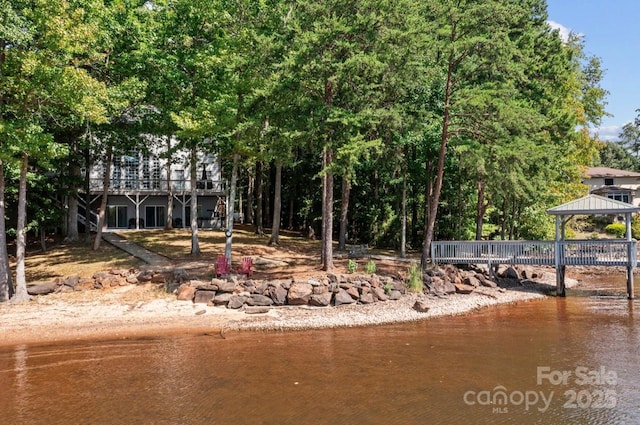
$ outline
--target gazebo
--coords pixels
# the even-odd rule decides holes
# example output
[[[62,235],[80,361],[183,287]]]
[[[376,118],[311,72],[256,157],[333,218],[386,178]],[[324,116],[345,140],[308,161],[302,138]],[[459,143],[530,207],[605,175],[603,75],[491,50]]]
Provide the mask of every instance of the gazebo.
[[[548,214],[556,216],[555,237],[555,262],[557,282],[557,294],[565,297],[565,269],[567,263],[563,257],[564,253],[562,248],[565,244],[565,230],[567,222],[577,215],[609,215],[624,216],[626,227],[627,255],[627,293],[629,299],[633,299],[633,270],[637,263],[637,251],[636,242],[632,237],[631,227],[632,215],[640,211],[640,207],[623,202],[592,194],[547,210]]]

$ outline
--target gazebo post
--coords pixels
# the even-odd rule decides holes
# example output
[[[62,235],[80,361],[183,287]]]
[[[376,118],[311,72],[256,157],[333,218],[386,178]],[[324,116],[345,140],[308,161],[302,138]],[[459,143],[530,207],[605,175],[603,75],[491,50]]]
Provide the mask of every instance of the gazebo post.
[[[634,280],[633,271],[635,266],[637,262],[636,255],[637,250],[634,244],[635,244],[632,237],[631,220],[632,222],[632,215],[630,212],[626,214],[626,237],[628,242],[627,249],[627,295],[630,300],[634,299]]]
[[[560,242],[563,233],[564,233],[562,215],[556,215],[555,250],[555,258],[556,280],[556,285],[557,287],[556,292],[557,296],[564,297],[566,296],[564,270],[561,264],[561,252],[562,246]]]

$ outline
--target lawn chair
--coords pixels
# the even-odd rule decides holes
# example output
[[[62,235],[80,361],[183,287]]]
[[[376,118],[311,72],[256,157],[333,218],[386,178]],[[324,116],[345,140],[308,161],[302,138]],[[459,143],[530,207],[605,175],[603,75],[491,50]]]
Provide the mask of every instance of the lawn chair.
[[[244,274],[248,276],[249,277],[251,277],[252,272],[253,260],[251,257],[243,257],[242,260],[241,266],[237,269],[237,273],[240,274]]]
[[[216,276],[218,277],[229,274],[229,273],[231,269],[230,265],[225,256],[218,256],[216,261],[215,270]]]

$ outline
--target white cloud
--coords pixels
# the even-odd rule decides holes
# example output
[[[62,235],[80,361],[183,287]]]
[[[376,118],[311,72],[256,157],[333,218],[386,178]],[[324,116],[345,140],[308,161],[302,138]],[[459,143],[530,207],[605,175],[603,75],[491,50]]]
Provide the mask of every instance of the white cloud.
[[[600,141],[615,141],[619,140],[619,135],[622,130],[622,126],[617,126],[614,125],[610,126],[605,126],[597,128],[591,130],[592,135],[597,135]]]
[[[547,22],[550,27],[554,30],[558,30],[561,38],[565,43],[568,41],[569,37],[572,33],[572,30],[568,28],[561,24],[554,21],[548,20]]]

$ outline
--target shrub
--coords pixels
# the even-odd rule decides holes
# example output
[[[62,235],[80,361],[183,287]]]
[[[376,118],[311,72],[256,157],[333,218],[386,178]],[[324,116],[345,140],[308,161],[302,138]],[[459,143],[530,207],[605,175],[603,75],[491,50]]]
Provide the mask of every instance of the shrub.
[[[413,262],[408,271],[409,275],[408,286],[411,291],[418,292],[423,292],[424,288],[424,285],[422,277],[422,271],[418,263]]]
[[[347,265],[347,271],[352,274],[356,272],[358,265],[356,261],[352,259],[349,259]]]
[[[633,216],[631,225],[632,237],[637,240],[639,240],[640,238],[640,215],[637,214]]]
[[[376,265],[374,261],[373,260],[369,260],[365,266],[365,272],[369,274],[372,274],[376,272]]]
[[[621,223],[614,223],[607,225],[605,228],[606,233],[614,235],[618,238],[620,238],[624,237],[626,232],[626,228],[625,224]]]

